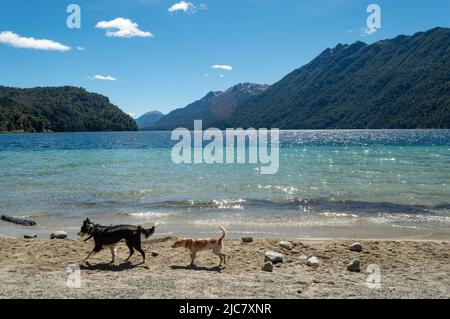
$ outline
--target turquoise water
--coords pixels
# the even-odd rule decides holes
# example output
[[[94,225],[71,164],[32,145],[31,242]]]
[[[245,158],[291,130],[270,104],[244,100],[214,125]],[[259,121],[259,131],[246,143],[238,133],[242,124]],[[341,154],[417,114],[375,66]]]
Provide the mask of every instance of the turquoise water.
[[[28,217],[38,222],[38,227],[29,229],[0,222],[0,233],[20,236],[26,233],[48,234],[49,230],[64,229],[75,235],[83,218],[88,217],[103,224],[118,223],[145,224],[157,222],[160,234],[199,234],[215,232],[217,223],[225,224],[232,235],[253,234],[258,236],[341,237],[394,238],[447,237],[450,224],[450,131],[281,131],[280,167],[277,175],[260,175],[257,168],[261,165],[239,164],[205,164],[175,165],[171,160],[170,132],[27,134],[0,135],[0,214]]]

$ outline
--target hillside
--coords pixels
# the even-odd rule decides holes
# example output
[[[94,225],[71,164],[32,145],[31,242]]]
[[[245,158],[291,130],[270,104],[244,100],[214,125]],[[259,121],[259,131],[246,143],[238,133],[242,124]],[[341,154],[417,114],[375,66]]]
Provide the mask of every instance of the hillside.
[[[327,49],[310,63],[288,75],[265,91],[237,107],[230,119],[217,121],[211,124],[220,128],[233,127],[275,127],[283,129],[381,129],[450,128],[450,29],[438,28],[410,36],[402,36],[368,45],[362,42],[357,42],[351,45],[339,45],[333,49]]]
[[[164,114],[158,111],[150,111],[152,112],[148,112],[141,116],[136,120],[136,122],[140,130],[145,130],[149,128],[150,128],[164,116]]]
[[[245,102],[251,97],[263,92],[269,87],[266,85],[262,85],[250,83],[243,83],[234,86],[224,92],[209,92],[206,96],[199,100],[192,103],[184,108],[178,109],[161,118],[152,128],[159,130],[171,130],[180,127],[191,129],[193,128],[194,120],[203,120],[203,125],[206,127],[216,121],[229,118],[238,106]]]
[[[0,131],[12,131],[43,132],[47,131],[58,132],[111,131],[133,131],[138,129],[134,120],[111,103],[107,97],[97,94],[88,92],[82,88],[68,87],[52,87],[23,89],[4,87],[0,87]]]

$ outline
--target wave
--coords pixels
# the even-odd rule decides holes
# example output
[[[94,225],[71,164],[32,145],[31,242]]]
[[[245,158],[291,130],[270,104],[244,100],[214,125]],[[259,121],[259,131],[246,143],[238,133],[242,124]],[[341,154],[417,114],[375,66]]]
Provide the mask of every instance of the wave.
[[[181,214],[180,213],[162,212],[154,212],[148,211],[150,212],[138,212],[124,213],[120,213],[120,215],[125,216],[135,217],[144,218],[164,218],[173,215]]]
[[[434,214],[449,213],[450,209],[450,204],[441,204],[432,206],[384,202],[357,201],[355,200],[338,200],[330,198],[319,198],[315,199],[301,198],[275,198],[271,199],[224,199],[202,200],[170,200],[152,204],[159,207],[195,208],[228,209],[265,208],[272,209],[299,209],[303,208],[307,211],[317,211],[325,216],[344,217],[355,217],[355,214],[371,214],[385,213],[400,214],[404,213],[411,214]]]
[[[248,201],[243,199],[230,200],[224,199],[219,199],[217,200],[171,200],[160,203],[163,206],[186,208],[208,208],[229,209],[240,209],[248,203]]]

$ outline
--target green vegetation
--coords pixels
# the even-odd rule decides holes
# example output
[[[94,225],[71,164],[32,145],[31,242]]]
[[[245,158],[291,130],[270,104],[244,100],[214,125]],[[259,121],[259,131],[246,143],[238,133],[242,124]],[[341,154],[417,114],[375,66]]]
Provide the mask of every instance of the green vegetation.
[[[349,45],[339,45],[335,48],[326,50],[310,63],[288,75],[265,91],[240,105],[229,119],[217,121],[212,125],[220,128],[233,127],[273,127],[284,129],[382,129],[450,128],[450,28],[437,28],[426,32],[419,33],[412,36],[400,36],[390,40],[380,41],[370,45],[360,42]]]
[[[12,88],[0,86],[0,132],[72,132],[95,131],[137,131],[137,125],[133,119],[111,103],[107,97],[97,94],[88,92],[82,88],[70,87],[52,87],[25,89]]]

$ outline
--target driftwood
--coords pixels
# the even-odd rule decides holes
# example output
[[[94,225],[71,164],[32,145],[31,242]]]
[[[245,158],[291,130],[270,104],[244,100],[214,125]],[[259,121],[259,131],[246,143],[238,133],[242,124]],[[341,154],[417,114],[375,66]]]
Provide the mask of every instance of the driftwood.
[[[36,224],[36,222],[29,220],[13,217],[5,215],[1,215],[0,219],[4,221],[13,223],[18,225],[27,226],[35,226]]]

